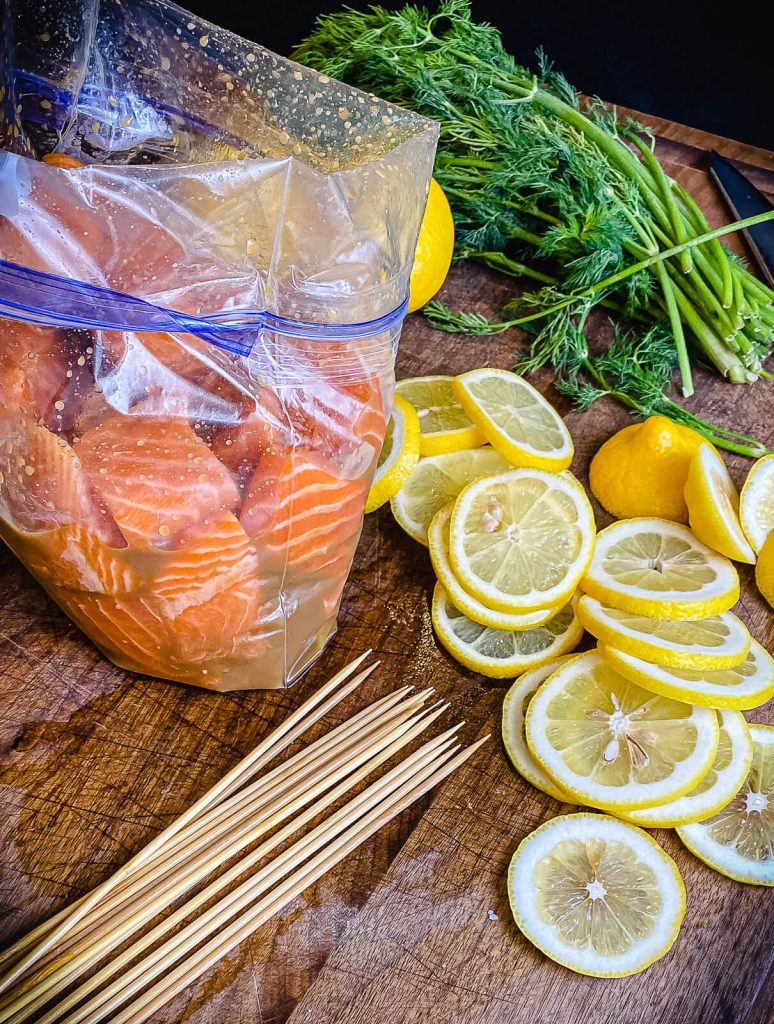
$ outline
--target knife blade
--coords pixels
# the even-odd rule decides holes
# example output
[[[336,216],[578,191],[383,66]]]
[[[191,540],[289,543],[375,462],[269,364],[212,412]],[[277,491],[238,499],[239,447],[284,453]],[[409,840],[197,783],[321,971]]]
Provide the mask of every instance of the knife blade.
[[[774,207],[767,197],[741,172],[725,158],[715,151],[711,152],[710,172],[732,211],[739,220],[758,214],[771,211]],[[742,232],[749,246],[754,259],[770,286],[774,287],[774,221],[768,221],[754,226]]]

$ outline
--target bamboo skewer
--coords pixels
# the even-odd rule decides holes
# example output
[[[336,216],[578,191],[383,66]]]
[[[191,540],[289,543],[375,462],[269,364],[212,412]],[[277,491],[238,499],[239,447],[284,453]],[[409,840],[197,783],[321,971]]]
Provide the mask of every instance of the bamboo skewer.
[[[192,900],[135,943],[42,1018],[37,1024],[52,1024],[89,992],[99,987],[126,964],[135,959],[143,950],[191,915],[192,911],[209,901],[218,891],[237,879],[261,860],[274,848],[297,829],[292,826],[288,826],[237,864],[225,875],[214,882]],[[99,990],[98,995],[66,1018],[67,1024],[76,1024],[92,1014],[94,1020],[101,1019],[117,1005],[159,973],[151,970],[170,950],[174,950],[193,929],[189,926],[109,985]],[[409,732],[396,738],[390,746],[366,763],[357,774],[355,781],[359,781],[417,735],[446,708],[442,707],[422,716],[423,720],[415,722]],[[274,872],[263,868],[194,922],[194,932],[219,913],[219,909],[237,901],[241,892],[250,889],[254,894],[266,890]],[[301,816],[297,825],[306,824],[350,789],[352,784],[348,778]],[[422,749],[436,755],[449,748],[459,724],[434,739]],[[279,857],[267,867],[274,869]],[[200,935],[192,944],[197,945],[201,940]]]
[[[70,991],[38,1019],[39,1024],[135,1024],[160,1007],[403,808],[450,773],[485,741],[461,751],[454,738],[458,725],[429,741],[274,856],[267,857],[339,800],[429,726],[449,706],[442,702],[424,708],[433,689],[413,693],[406,686],[372,703],[259,778],[253,778],[271,760],[361,684],[377,664],[352,675],[370,653],[366,652],[327,682],[206,793],[108,879],[0,954],[6,972],[0,984],[0,1024],[21,1024],[66,990]],[[143,935],[133,937],[209,874],[216,876]]]
[[[16,961],[0,979],[0,993],[4,992],[65,935],[84,914],[126,877],[138,870],[166,843],[196,817],[227,797],[246,780],[254,775],[264,764],[301,735],[362,683],[376,666],[378,662],[345,683],[371,652],[369,650],[343,668],[313,694],[208,791],[112,876],[72,906],[53,927],[36,929],[37,936],[21,940],[29,951]],[[11,946],[4,956],[11,959],[21,943]]]
[[[163,877],[188,859],[196,856],[203,845],[211,852],[212,846],[210,836],[215,835],[215,845],[222,840],[223,829],[239,820],[243,821],[280,794],[297,787],[301,780],[323,768],[319,761],[319,754],[334,749],[334,760],[346,746],[345,741],[354,733],[363,734],[369,724],[407,694],[411,688],[403,687],[372,704],[264,776],[257,782],[237,793],[182,830],[147,863],[140,880],[133,874],[79,921],[61,948],[70,950],[77,940],[93,932],[95,922],[110,912],[120,916],[121,910],[138,892],[142,892],[152,882]],[[432,691],[426,690],[405,701],[396,714],[406,716],[423,702]],[[0,1020],[4,1020],[2,1012],[10,1001],[8,992],[0,1001]],[[247,803],[246,797],[258,797],[252,805]],[[28,988],[28,980],[24,979],[19,985]],[[51,964],[40,970],[49,974]],[[243,803],[239,816],[231,813],[239,808]],[[273,783],[282,783],[273,789]]]
[[[228,818],[218,833],[218,841],[213,845],[207,832],[196,847],[184,849],[166,863],[162,860],[151,872],[154,879],[163,876],[160,882],[144,889],[123,915],[111,913],[108,905],[98,907],[91,913],[104,923],[34,974],[26,978],[7,995],[0,1016],[1,1021],[16,1022],[22,1020],[70,984],[77,973],[95,963],[127,936],[150,920],[203,877],[347,775],[398,737],[412,737],[438,715],[444,709],[409,718],[432,691],[425,691],[395,705],[391,695],[374,703],[340,727],[310,746],[304,753],[309,764],[303,777],[317,774],[317,781],[311,789],[297,790],[301,778],[296,777],[295,792],[283,800],[286,791],[293,788],[286,785],[277,793],[262,794],[256,805],[265,812],[256,818],[249,807],[230,831]],[[333,752],[331,739],[358,732],[354,727],[365,723],[369,726]],[[177,871],[177,880],[172,886],[163,879],[171,872]],[[288,827],[288,835],[297,830],[299,823],[295,819]],[[191,859],[196,864],[190,872],[184,867]],[[299,755],[282,765],[292,767]],[[310,759],[307,752],[316,750],[319,756]],[[383,717],[377,718],[374,709],[381,711]]]
[[[315,761],[321,751],[336,747],[352,733],[359,732],[381,713],[407,695],[413,687],[405,686],[376,701],[250,785],[208,811],[183,829],[146,864],[141,885],[136,884],[134,872],[118,886],[105,902],[101,902],[79,921],[59,948],[70,949],[77,939],[94,931],[94,921],[111,911],[119,911],[134,893],[169,870],[162,862],[192,837],[196,837],[206,824],[215,821],[229,809],[258,793],[264,802],[275,793],[269,791],[274,781],[284,781],[284,790],[293,788],[301,776],[296,773],[310,761]],[[411,700],[417,707],[434,691],[430,688],[416,694]],[[59,912],[47,924],[61,920],[73,908],[69,907]],[[0,1010],[8,1004],[10,998],[8,994],[0,998]],[[408,705],[404,705],[406,715],[411,709]],[[44,925],[28,934],[36,934]],[[194,849],[188,856],[196,854]],[[20,940],[17,947],[24,943]]]
[[[306,889],[389,820],[447,776],[475,752],[489,737],[485,737],[447,760],[433,761],[402,789],[372,810],[349,828],[336,840],[317,854],[300,873],[288,879],[209,942],[111,1020],[111,1024],[138,1024],[166,1003],[247,937],[285,905]],[[92,1020],[84,1018],[83,1024],[92,1024]]]

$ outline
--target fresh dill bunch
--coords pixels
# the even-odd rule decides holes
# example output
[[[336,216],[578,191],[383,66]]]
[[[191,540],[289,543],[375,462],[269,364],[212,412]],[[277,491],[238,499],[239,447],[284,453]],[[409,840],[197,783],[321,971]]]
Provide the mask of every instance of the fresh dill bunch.
[[[437,329],[486,337],[543,319],[520,366],[524,373],[550,363],[567,387],[577,387],[579,403],[588,406],[596,387],[640,409],[656,402],[656,380],[666,389],[677,372],[684,396],[693,392],[689,343],[734,383],[767,376],[761,368],[774,332],[774,294],[723,248],[694,200],[662,170],[653,153],[653,133],[629,117],[620,122],[615,109],[599,100],[583,103],[577,92],[540,51],[533,71],[506,52],[498,29],[473,19],[470,0],[441,0],[435,12],[409,4],[395,12],[376,6],[366,11],[344,10],[321,17],[294,55],[300,62],[439,121],[440,136],[435,175],[451,202],[456,227],[456,259],[471,258],[508,275],[530,278],[540,286],[510,301],[497,321],[432,302],[424,311]],[[581,381],[579,374],[590,372],[583,332],[589,310],[599,303],[647,326],[658,325],[658,334],[614,343],[608,372],[616,381],[608,387]],[[626,351],[635,351],[643,375],[612,373]],[[666,414],[678,418],[680,406],[666,399]],[[671,351],[668,373],[661,354]]]

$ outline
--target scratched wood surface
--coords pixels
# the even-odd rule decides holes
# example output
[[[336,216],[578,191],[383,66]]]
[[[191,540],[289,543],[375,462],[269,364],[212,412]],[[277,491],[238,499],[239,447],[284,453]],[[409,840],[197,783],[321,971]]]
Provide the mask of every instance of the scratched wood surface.
[[[466,739],[492,731],[493,739],[466,767],[433,794],[404,813],[154,1018],[154,1022],[204,1024],[349,1024],[415,1022],[570,1024],[633,1024],[646,1019],[668,1024],[768,1024],[774,1019],[774,916],[771,891],[726,881],[697,862],[670,832],[654,833],[678,862],[688,889],[688,915],[671,955],[637,978],[609,982],[577,977],[540,956],[519,934],[508,915],[505,870],[514,848],[527,832],[564,808],[525,784],[509,767],[497,734],[503,690],[455,665],[433,642],[428,601],[433,581],[428,559],[383,510],[368,518],[343,604],[339,632],[317,667],[292,691],[217,695],[133,676],[106,664],[6,551],[0,557],[0,943],[22,932],[105,877],[205,790],[317,685],[353,655],[373,646],[383,663],[378,673],[328,721],[328,726],[399,683],[433,684],[452,704],[450,717],[466,719]],[[713,147],[739,162],[774,198],[774,155],[653,118],[649,119],[659,137],[658,155],[699,200],[714,224],[728,217],[706,174],[707,151]],[[434,332],[416,315],[405,324],[397,376],[461,371],[483,364],[510,366],[522,338],[514,332],[492,339],[454,338]],[[700,371],[692,407],[713,418],[774,442],[774,399],[771,384],[737,389]],[[603,440],[629,420],[621,408],[604,401],[582,416],[564,407],[544,373],[536,383],[565,414],[576,441],[575,471],[585,479],[590,458]],[[493,313],[513,285],[481,269],[460,266],[453,271],[442,296],[450,303]],[[738,610],[758,640],[773,648],[772,613],[756,595],[749,570],[742,569],[743,595]],[[748,468],[744,459],[728,459],[738,483]],[[750,719],[774,722],[774,711],[749,713]]]

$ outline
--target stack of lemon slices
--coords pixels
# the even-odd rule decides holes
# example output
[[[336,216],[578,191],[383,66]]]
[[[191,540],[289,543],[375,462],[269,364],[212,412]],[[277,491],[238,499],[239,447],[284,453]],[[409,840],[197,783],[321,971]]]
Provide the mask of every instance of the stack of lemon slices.
[[[432,621],[441,644],[462,664],[491,678],[511,677],[574,649],[584,631],[577,614],[577,587],[591,560],[596,532],[591,507],[583,488],[568,471],[574,446],[562,419],[540,393],[517,374],[498,369],[479,369],[458,377],[434,376],[398,381],[397,397],[415,409],[419,425],[419,459],[390,501],[395,518],[411,537],[428,547],[438,579],[432,603]]]
[[[581,582],[577,614],[585,629],[598,640],[595,651],[558,659],[522,675],[507,693],[503,710],[503,739],[511,761],[523,777],[554,799],[607,811],[618,820],[587,814],[562,815],[523,840],[512,861],[509,892],[517,923],[532,942],[557,961],[585,974],[615,977],[640,971],[669,950],[678,933],[685,907],[684,891],[676,865],[641,829],[674,827],[687,848],[712,868],[741,882],[774,886],[774,728],[748,724],[741,712],[764,705],[774,694],[774,661],[730,610],[740,593],[737,572],[727,559],[698,540],[686,527],[660,519],[621,520],[599,533],[593,559]]]
[[[558,815],[523,840],[510,863],[509,893],[515,920],[528,939],[552,958],[580,973],[615,978],[641,971],[671,949],[686,910],[685,888],[675,863],[643,829],[673,827],[690,851],[718,871],[739,881],[774,886],[774,728],[748,724],[741,712],[759,707],[774,695],[774,661],[732,610],[740,595],[739,578],[730,559],[757,564],[759,586],[774,589],[774,456],[755,465],[739,499],[718,452],[701,441],[691,458],[684,498],[692,528],[658,517],[622,519],[598,533],[583,486],[568,471],[574,447],[562,419],[533,387],[509,371],[482,368],[458,377],[424,377],[398,382],[398,396],[416,414],[417,443],[395,473],[389,496],[394,517],[409,535],[428,547],[437,578],[431,615],[439,641],[463,665],[492,677],[519,676],[504,699],[503,736],[507,753],[520,775],[552,798],[605,812]],[[594,650],[571,656],[585,628],[597,642]]]

